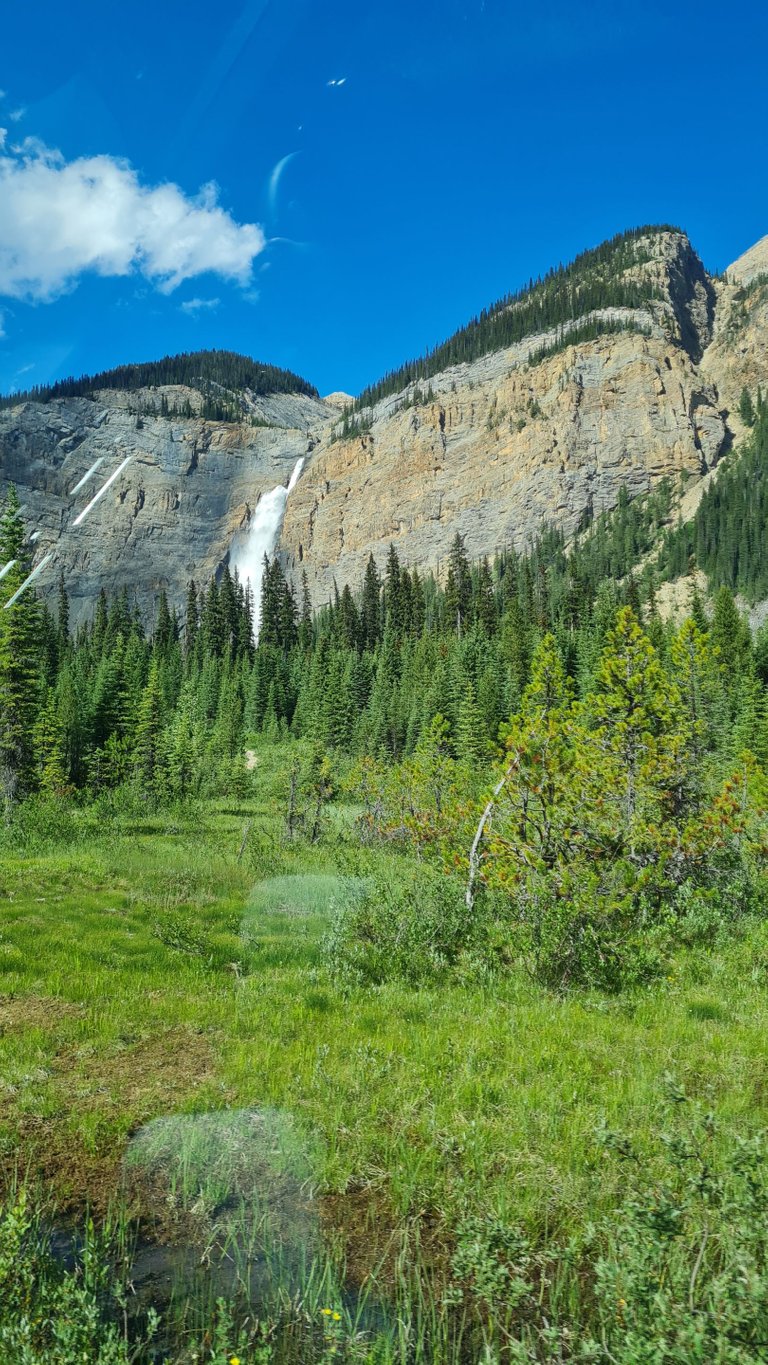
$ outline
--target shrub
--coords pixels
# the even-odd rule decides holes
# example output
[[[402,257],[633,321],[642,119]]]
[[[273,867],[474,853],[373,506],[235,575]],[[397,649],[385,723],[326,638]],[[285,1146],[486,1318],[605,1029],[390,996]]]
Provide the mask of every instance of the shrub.
[[[348,905],[339,912],[325,946],[327,959],[333,973],[373,984],[398,977],[414,984],[438,978],[457,966],[484,935],[485,924],[481,916],[468,916],[460,883],[450,875],[429,869],[420,869],[417,876],[409,875],[401,880],[382,874],[370,878]]]

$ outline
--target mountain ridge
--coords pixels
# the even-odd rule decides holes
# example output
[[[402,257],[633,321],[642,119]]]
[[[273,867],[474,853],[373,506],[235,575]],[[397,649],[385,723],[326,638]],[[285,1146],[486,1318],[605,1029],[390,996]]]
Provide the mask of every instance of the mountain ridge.
[[[768,307],[757,270],[746,282],[731,269],[719,278],[707,273],[684,231],[663,227],[622,234],[477,316],[469,359],[423,373],[410,362],[393,374],[409,375],[401,389],[388,377],[350,403],[336,392],[326,401],[300,376],[220,351],[268,382],[276,375],[282,393],[224,388],[209,374],[194,384],[197,353],[123,369],[120,388],[95,388],[115,371],[72,383],[88,387],[89,395],[49,393],[45,402],[16,397],[0,411],[0,476],[19,485],[38,550],[56,549],[58,567],[76,583],[74,617],[85,615],[99,587],[125,583],[145,611],[161,589],[180,607],[189,577],[202,581],[226,564],[235,539],[247,533],[259,496],[287,478],[300,456],[305,470],[288,503],[278,547],[282,563],[296,581],[306,572],[315,604],[329,599],[336,585],[358,586],[370,553],[382,566],[391,540],[405,563],[439,573],[457,532],[474,558],[508,547],[524,548],[544,525],[558,526],[569,536],[586,519],[617,504],[621,488],[632,498],[664,479],[705,479],[743,432],[737,405],[742,387],[755,388],[768,369]],[[70,493],[91,462],[128,460],[128,465],[76,537]],[[544,328],[490,351],[484,317],[517,307],[541,318]],[[154,387],[138,381],[154,375],[185,381]],[[442,347],[467,346],[468,324]]]

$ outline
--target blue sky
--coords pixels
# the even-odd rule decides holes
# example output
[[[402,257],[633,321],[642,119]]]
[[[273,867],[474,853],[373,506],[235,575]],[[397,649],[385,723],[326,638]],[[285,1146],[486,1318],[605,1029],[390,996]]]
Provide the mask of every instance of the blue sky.
[[[353,391],[444,336],[501,294],[629,225],[666,220],[684,226],[709,268],[721,269],[768,230],[767,6],[755,3],[624,2],[518,4],[496,0],[391,0],[387,6],[305,0],[133,1],[132,6],[11,0],[4,12],[0,76],[0,391],[182,350],[224,346],[297,370],[324,391]]]

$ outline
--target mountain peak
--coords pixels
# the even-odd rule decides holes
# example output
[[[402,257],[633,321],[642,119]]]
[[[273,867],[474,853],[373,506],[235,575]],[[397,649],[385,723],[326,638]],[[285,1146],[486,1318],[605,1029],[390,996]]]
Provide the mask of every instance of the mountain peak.
[[[766,235],[745,252],[727,268],[727,276],[733,277],[741,283],[747,285],[760,275],[768,274],[768,235]]]

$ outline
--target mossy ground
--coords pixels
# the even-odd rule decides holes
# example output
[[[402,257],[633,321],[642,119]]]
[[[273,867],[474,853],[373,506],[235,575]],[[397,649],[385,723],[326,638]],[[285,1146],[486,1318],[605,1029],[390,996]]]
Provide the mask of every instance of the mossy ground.
[[[335,981],[327,969],[322,940],[335,907],[350,891],[350,876],[384,860],[393,878],[415,876],[415,866],[400,854],[378,851],[350,855],[342,816],[317,847],[281,844],[283,769],[279,751],[265,750],[249,798],[208,808],[190,818],[157,815],[87,824],[63,846],[42,837],[17,853],[5,849],[0,860],[0,1158],[6,1181],[20,1171],[39,1178],[61,1207],[106,1209],[119,1187],[121,1164],[131,1133],[161,1115],[255,1108],[286,1112],[311,1145],[314,1179],[329,1230],[344,1246],[357,1281],[399,1252],[406,1237],[418,1236],[439,1269],[457,1217],[477,1209],[523,1225],[533,1238],[564,1236],[613,1207],[621,1197],[626,1167],[597,1137],[601,1125],[631,1134],[638,1149],[653,1152],[669,1075],[729,1127],[746,1135],[765,1124],[768,1113],[768,941],[760,929],[719,948],[680,952],[669,978],[620,997],[548,994],[519,973],[481,984],[452,980],[423,990],[396,983],[366,990]],[[248,820],[252,831],[241,856],[242,833]]]

